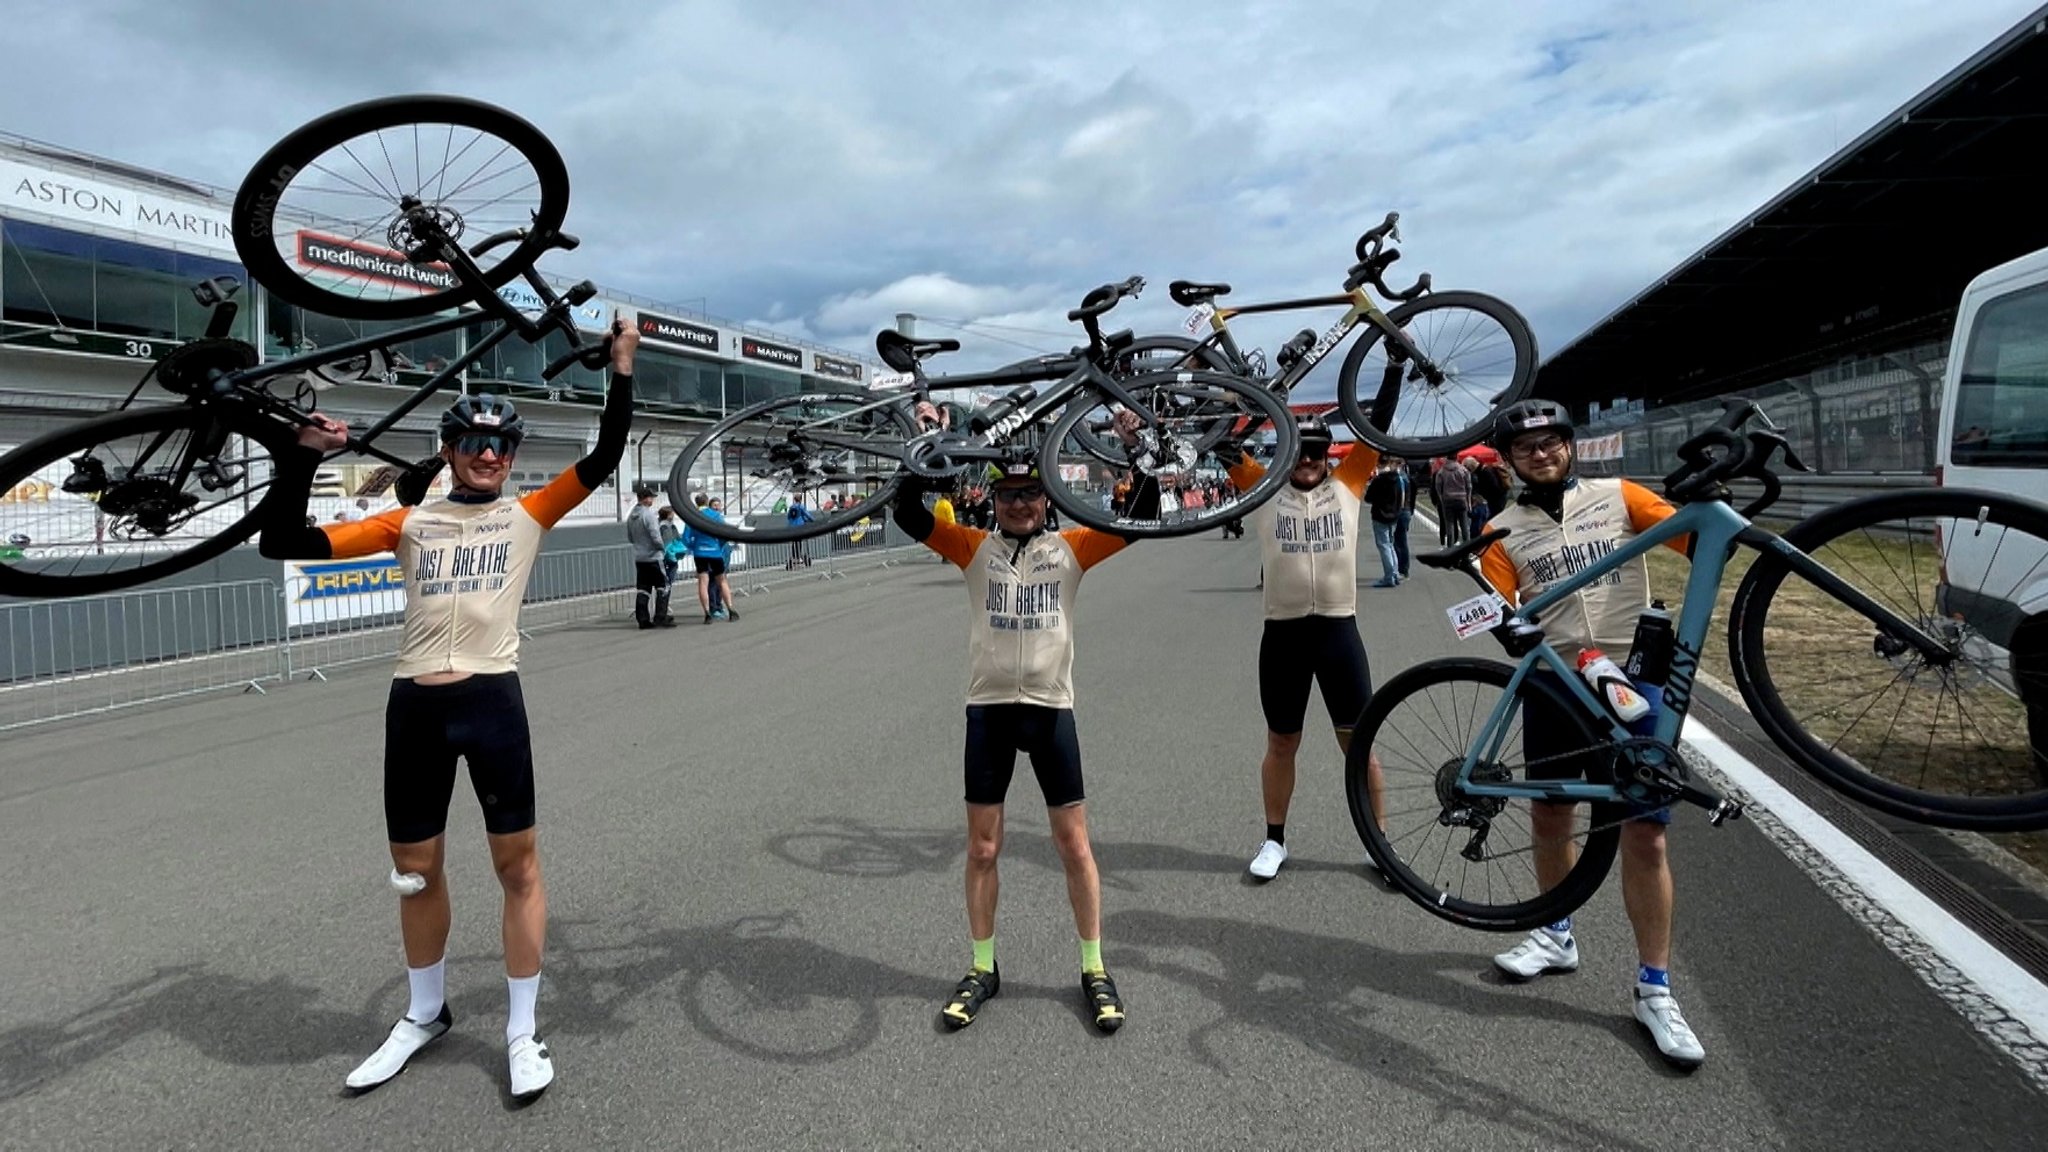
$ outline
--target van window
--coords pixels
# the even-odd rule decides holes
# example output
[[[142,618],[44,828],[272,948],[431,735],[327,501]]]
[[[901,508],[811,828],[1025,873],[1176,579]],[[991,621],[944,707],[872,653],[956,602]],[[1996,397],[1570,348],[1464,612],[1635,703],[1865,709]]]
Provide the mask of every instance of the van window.
[[[1958,387],[1950,457],[1953,464],[2004,467],[2048,467],[2048,284],[1998,298],[1980,308],[1968,341]]]

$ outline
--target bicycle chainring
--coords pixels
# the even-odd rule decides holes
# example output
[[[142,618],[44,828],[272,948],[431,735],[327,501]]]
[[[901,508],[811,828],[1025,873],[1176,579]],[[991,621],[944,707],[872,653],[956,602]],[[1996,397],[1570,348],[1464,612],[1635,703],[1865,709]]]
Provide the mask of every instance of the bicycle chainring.
[[[935,430],[906,441],[902,457],[905,468],[914,475],[927,480],[948,480],[960,476],[967,464],[953,460],[950,449],[972,446],[970,438],[962,434],[946,430]]]
[[[1629,803],[1642,807],[1661,808],[1675,803],[1680,797],[1683,786],[1691,781],[1691,770],[1678,750],[1652,737],[1635,737],[1615,745],[1615,787]]]
[[[172,348],[156,366],[156,378],[163,387],[178,395],[190,395],[210,392],[215,381],[221,377],[253,368],[259,360],[257,349],[244,341],[224,338],[208,339],[203,338]]]

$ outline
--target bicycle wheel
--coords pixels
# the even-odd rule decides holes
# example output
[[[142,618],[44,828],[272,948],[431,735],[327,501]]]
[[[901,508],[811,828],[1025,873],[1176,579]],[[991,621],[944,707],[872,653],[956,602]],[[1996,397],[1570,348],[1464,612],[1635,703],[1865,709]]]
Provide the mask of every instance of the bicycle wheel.
[[[1873,808],[1912,822],[1985,833],[2048,829],[2048,583],[2048,507],[1986,490],[1947,489],[1886,493],[1844,503],[1798,523],[1783,536],[1859,591],[1939,641],[1945,655],[1931,659],[1797,573],[1773,553],[1763,552],[1736,589],[1729,624],[1730,655],[1738,688],[1762,729],[1795,763],[1831,787]]]
[[[1385,453],[1419,459],[1451,454],[1490,435],[1496,410],[1523,398],[1534,384],[1538,363],[1537,344],[1528,322],[1507,302],[1476,292],[1448,291],[1400,305],[1387,313],[1390,320],[1410,337],[1422,359],[1402,365],[1395,408],[1388,430],[1381,432],[1367,418],[1384,383],[1388,359],[1383,332],[1368,324],[1347,355],[1339,374],[1338,393],[1341,411],[1359,437]]]
[[[1042,439],[1038,457],[1041,476],[1051,501],[1077,524],[1134,538],[1162,538],[1201,533],[1249,514],[1279,491],[1288,479],[1285,469],[1267,470],[1250,489],[1213,506],[1195,505],[1190,493],[1211,481],[1223,479],[1228,470],[1215,454],[1216,426],[1249,427],[1261,419],[1274,424],[1279,458],[1291,458],[1298,447],[1298,431],[1284,403],[1271,392],[1233,376],[1203,371],[1166,371],[1120,380],[1124,389],[1146,406],[1154,420],[1139,448],[1125,451],[1117,440],[1122,467],[1160,480],[1162,507],[1158,518],[1138,519],[1112,509],[1110,495],[1118,469],[1104,462],[1079,436],[1084,427],[1098,437],[1106,435],[1118,404],[1107,395],[1091,391],[1069,402]]]
[[[570,182],[558,151],[537,128],[509,112],[474,100],[442,96],[404,96],[367,101],[320,117],[287,136],[256,163],[238,190],[231,217],[236,251],[256,281],[289,304],[328,316],[358,319],[403,319],[448,310],[474,299],[474,293],[442,264],[409,261],[405,253],[415,246],[406,209],[424,205],[449,235],[474,242],[499,231],[529,229],[524,240],[475,257],[491,289],[503,285],[537,262],[566,215]]]
[[[730,540],[769,543],[809,539],[868,521],[877,530],[900,480],[905,443],[915,432],[902,397],[852,393],[821,393],[778,398],[745,408],[710,427],[687,444],[671,469],[668,490],[683,521],[708,534]],[[682,495],[701,487],[726,503],[725,521],[711,519]],[[814,518],[809,524],[791,525],[777,507],[801,499]]]
[[[1213,347],[1185,337],[1159,335],[1138,338],[1120,352],[1108,370],[1113,377],[1120,380],[1171,369],[1198,368],[1231,374],[1231,367],[1222,352]],[[1107,435],[1077,424],[1072,443],[1105,464],[1121,465],[1124,460],[1123,444],[1113,435]],[[1012,368],[1032,362],[1025,360]]]
[[[1346,789],[1354,823],[1372,858],[1394,886],[1434,915],[1469,928],[1521,932],[1568,916],[1596,893],[1613,863],[1627,807],[1618,801],[1574,805],[1568,842],[1577,854],[1561,881],[1547,889],[1539,882],[1533,861],[1536,846],[1529,802],[1467,795],[1460,786],[1462,759],[1483,734],[1510,681],[1513,667],[1491,660],[1446,657],[1410,667],[1376,690],[1353,732],[1346,759]],[[1567,727],[1561,742],[1584,759],[1587,783],[1612,784],[1612,740],[1581,711],[1578,701],[1546,678],[1526,678],[1509,715],[1499,757],[1476,762],[1470,780],[1487,784],[1522,782],[1559,757],[1530,762],[1523,757],[1524,711],[1536,700],[1542,721]],[[1384,783],[1376,803],[1369,784],[1368,764],[1377,755]],[[1561,739],[1554,726],[1546,738]]]
[[[294,441],[289,429],[226,406],[176,405],[125,410],[96,417],[37,438],[0,457],[0,490],[18,495],[0,511],[0,595],[23,597],[81,596],[128,588],[183,570],[225,552],[254,533],[271,474],[270,458]]]

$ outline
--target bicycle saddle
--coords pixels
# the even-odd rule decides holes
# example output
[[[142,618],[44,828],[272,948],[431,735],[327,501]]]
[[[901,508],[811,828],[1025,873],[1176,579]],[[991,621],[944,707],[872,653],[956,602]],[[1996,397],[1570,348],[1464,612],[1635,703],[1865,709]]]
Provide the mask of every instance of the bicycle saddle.
[[[876,346],[879,357],[894,370],[907,372],[913,370],[918,362],[940,353],[959,350],[959,341],[951,339],[921,340],[906,336],[894,329],[882,329],[876,337]]]
[[[1510,534],[1511,529],[1499,528],[1491,530],[1456,547],[1444,551],[1414,554],[1414,560],[1428,567],[1456,571],[1487,548]]]
[[[1200,283],[1181,280],[1170,283],[1169,290],[1171,298],[1177,303],[1183,306],[1192,307],[1228,294],[1231,290],[1231,286],[1223,283]]]

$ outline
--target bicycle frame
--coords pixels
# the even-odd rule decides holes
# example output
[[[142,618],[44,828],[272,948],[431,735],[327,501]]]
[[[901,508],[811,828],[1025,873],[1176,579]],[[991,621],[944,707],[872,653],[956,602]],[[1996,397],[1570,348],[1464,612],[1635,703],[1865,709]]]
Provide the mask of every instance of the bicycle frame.
[[[953,459],[1000,461],[1003,449],[1018,432],[1034,425],[1091,385],[1150,422],[1148,409],[1085,355],[1071,358],[1062,357],[992,372],[929,378],[919,373],[912,389],[895,391],[871,404],[833,415],[833,421],[901,403],[905,396],[972,388],[1014,386],[1014,391],[987,411],[994,411],[1007,403],[1011,409],[991,421],[987,430],[967,434],[967,442],[950,447]],[[815,427],[807,430],[817,443],[859,451],[872,449],[872,442],[817,431]],[[1030,383],[1057,379],[1053,387],[1041,393],[1029,388]]]
[[[1348,311],[1292,366],[1264,384],[1283,398],[1351,335],[1361,322],[1371,321],[1389,340],[1398,341],[1410,356],[1415,350],[1363,285],[1346,294],[1227,307],[1215,306],[1208,319],[1213,334],[1203,340],[1202,346],[1220,348],[1235,370],[1248,369],[1248,363],[1229,330],[1229,322],[1233,317],[1345,306]]]
[[[1653,549],[1690,535],[1694,537],[1693,560],[1677,625],[1669,675],[1653,734],[1656,740],[1675,749],[1692,697],[1701,651],[1713,622],[1719,587],[1737,544],[1770,552],[1845,605],[1931,657],[1945,655],[1945,648],[1921,629],[1870,598],[1777,534],[1756,526],[1723,501],[1686,504],[1673,515],[1507,615],[1500,628],[1539,623],[1544,614],[1568,596],[1595,583]],[[1569,690],[1587,716],[1599,718],[1617,744],[1636,737],[1612,715],[1584,678],[1551,645],[1543,642],[1521,658],[1501,698],[1461,763],[1459,789],[1471,796],[1526,800],[1616,802],[1623,798],[1614,786],[1567,780],[1486,784],[1471,779],[1476,763],[1497,760],[1507,739],[1508,719],[1524,680],[1540,666],[1549,669]]]

